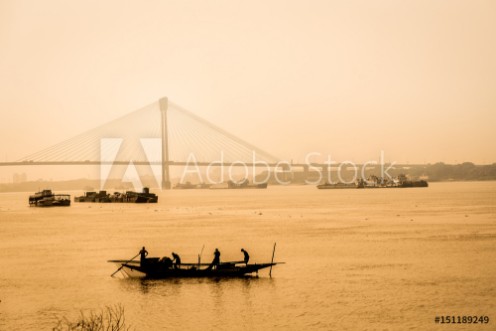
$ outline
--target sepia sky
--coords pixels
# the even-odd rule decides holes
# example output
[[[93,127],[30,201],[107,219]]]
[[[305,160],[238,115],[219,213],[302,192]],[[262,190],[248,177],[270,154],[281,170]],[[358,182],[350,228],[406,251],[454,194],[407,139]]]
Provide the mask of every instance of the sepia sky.
[[[387,160],[402,163],[460,163],[466,161],[483,164],[496,162],[496,59],[496,1],[405,1],[286,1],[54,1],[0,0],[0,161],[13,161],[142,107],[163,96],[257,146],[283,158],[302,162],[309,151],[330,154],[337,161],[351,160],[357,162],[376,160],[383,150]]]

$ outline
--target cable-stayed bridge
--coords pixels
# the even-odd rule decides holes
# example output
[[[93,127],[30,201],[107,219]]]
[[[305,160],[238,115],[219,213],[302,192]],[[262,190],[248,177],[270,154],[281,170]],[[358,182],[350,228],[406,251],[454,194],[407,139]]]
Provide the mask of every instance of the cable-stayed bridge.
[[[288,167],[287,163],[255,146],[171,102],[166,97],[160,100],[117,119],[18,160],[14,162],[2,162],[0,166],[43,165],[100,165],[103,172],[110,172],[113,165],[126,165],[130,164],[148,166],[155,172],[159,169],[163,188],[170,188],[170,166],[186,166],[193,163],[197,166],[258,166],[262,164],[271,167]]]
[[[283,160],[245,141],[164,98],[119,118],[13,162],[0,162],[0,166],[61,165],[100,165],[100,179],[104,183],[111,173],[125,179],[129,169],[135,169],[131,176],[142,178],[136,171],[139,167],[142,172],[153,175],[157,183],[164,189],[171,188],[171,166],[195,167],[199,175],[199,167],[206,167],[208,177],[208,170],[215,167],[229,167],[229,173],[232,167],[244,167],[245,179],[251,167],[254,177],[256,171],[265,170],[270,174],[270,169],[282,170],[282,181],[275,172],[277,183],[289,185],[288,176],[292,177],[294,168],[303,169],[303,178],[307,178],[311,172],[319,172],[318,179],[307,183],[316,183],[325,178],[322,174],[327,174],[327,180],[331,182],[331,171],[336,171],[340,177],[341,170],[352,169],[355,179],[358,175],[358,166],[350,161],[341,162],[337,168],[330,158],[324,163],[294,163]],[[379,168],[383,176],[385,165],[381,151],[381,162],[369,161],[361,165],[361,177],[365,179],[365,171],[374,168]],[[393,161],[386,171],[394,167],[402,168]],[[321,153],[309,153],[313,155]]]

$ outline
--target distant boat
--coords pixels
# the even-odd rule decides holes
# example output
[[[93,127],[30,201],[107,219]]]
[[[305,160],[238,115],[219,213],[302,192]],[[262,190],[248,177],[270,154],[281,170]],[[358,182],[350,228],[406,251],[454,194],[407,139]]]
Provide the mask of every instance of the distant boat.
[[[415,180],[409,181],[409,180],[401,183],[398,187],[406,188],[407,187],[428,187],[428,182],[424,180]]]
[[[391,179],[382,178],[372,175],[366,180],[362,178],[357,180],[355,184],[345,183],[340,182],[336,183],[329,183],[327,182],[323,184],[317,185],[317,189],[352,189],[356,188],[360,189],[383,188],[397,188],[420,187],[428,187],[428,182],[424,180],[412,180],[408,179],[406,175],[401,174],[396,178],[389,178]]]
[[[47,189],[40,192],[37,192],[33,195],[29,196],[29,202],[30,206],[46,207],[57,206],[70,206],[71,202],[70,194],[54,194],[51,190]]]
[[[207,189],[211,187],[211,184],[202,183],[200,184],[193,184],[189,181],[185,183],[177,183],[174,187],[174,189]]]
[[[106,191],[92,192],[87,192],[82,196],[76,197],[74,198],[75,202],[82,202],[105,203],[158,203],[158,197],[155,193],[150,193],[149,188],[145,187],[142,192],[138,193],[139,192],[127,191],[124,193],[116,192],[112,194],[108,194]]]
[[[268,185],[268,183],[267,182],[258,184],[249,184],[249,183],[248,179],[245,179],[240,182],[235,182],[231,180],[228,181],[228,189],[266,189]]]
[[[428,182],[424,180],[415,180],[409,179],[405,174],[399,174],[398,177],[390,179],[380,178],[374,175],[370,176],[367,180],[361,179],[357,181],[357,188],[399,188],[422,187],[428,187]]]
[[[326,183],[318,185],[317,186],[318,189],[356,189],[358,185],[354,184],[342,183],[340,182],[331,184],[326,182]]]

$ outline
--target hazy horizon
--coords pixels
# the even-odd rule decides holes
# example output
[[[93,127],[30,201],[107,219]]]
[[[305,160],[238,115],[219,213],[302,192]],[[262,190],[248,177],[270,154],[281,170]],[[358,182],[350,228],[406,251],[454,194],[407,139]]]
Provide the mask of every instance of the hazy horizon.
[[[462,163],[490,164],[496,162],[495,133],[493,126],[496,121],[496,47],[491,37],[496,27],[494,16],[496,3],[489,1],[426,1],[406,2],[384,1],[313,1],[305,3],[296,1],[244,2],[235,1],[193,2],[150,1],[145,4],[86,1],[5,1],[0,1],[0,91],[0,138],[4,143],[0,149],[0,162],[14,161],[131,112],[166,96],[175,103],[262,149],[287,160],[303,163],[306,153],[318,152],[339,161],[350,160],[357,163],[375,160],[383,150],[388,160],[403,164]],[[0,168],[1,178],[19,170]]]

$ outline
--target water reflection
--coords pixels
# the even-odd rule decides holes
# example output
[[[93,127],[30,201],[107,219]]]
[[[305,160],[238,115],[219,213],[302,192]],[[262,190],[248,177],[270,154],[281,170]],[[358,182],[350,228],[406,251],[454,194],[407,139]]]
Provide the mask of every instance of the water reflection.
[[[166,295],[180,295],[183,288],[206,288],[210,291],[210,296],[219,300],[224,296],[224,291],[227,290],[231,293],[231,291],[240,290],[239,292],[246,296],[251,295],[252,288],[268,287],[275,288],[275,280],[270,278],[248,277],[241,277],[239,278],[180,278],[162,279],[158,280],[154,279],[139,279],[127,278],[119,280],[119,287],[126,292],[138,292],[145,295],[151,294]]]

